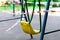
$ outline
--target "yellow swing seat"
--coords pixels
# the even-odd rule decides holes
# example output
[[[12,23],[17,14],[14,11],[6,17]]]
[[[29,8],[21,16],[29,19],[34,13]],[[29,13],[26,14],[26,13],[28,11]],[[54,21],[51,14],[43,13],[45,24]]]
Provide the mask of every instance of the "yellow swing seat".
[[[28,23],[30,22],[21,21],[20,23],[22,27],[22,29],[25,33],[30,34],[36,34],[40,33],[40,30],[33,30],[32,26],[30,26],[32,25]]]

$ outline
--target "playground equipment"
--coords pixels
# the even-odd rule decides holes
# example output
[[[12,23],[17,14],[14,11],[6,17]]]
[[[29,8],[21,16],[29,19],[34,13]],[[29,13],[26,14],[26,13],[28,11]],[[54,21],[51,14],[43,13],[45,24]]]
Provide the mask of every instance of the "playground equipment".
[[[51,0],[49,0],[47,1],[46,10],[45,10],[44,20],[43,20],[43,23],[41,27],[41,35],[40,35],[40,40],[43,40],[45,34],[55,33],[54,32],[60,31],[60,30],[55,30],[55,31],[47,32],[47,33],[45,33],[46,22],[47,23],[47,17],[48,17],[49,8]],[[29,32],[28,30],[27,27],[31,27],[31,24],[30,25],[31,21],[30,20],[28,22],[21,21],[22,28],[25,33],[31,34],[31,36],[33,35],[31,33],[34,32],[33,30],[31,33],[29,33]],[[53,10],[51,12],[57,12]],[[41,12],[39,11],[40,15],[41,15]],[[28,19],[29,19],[29,15],[28,15]],[[29,14],[27,9],[27,12]],[[34,13],[31,13],[34,14]],[[26,25],[26,24],[28,24]],[[26,29],[25,28],[26,27]],[[26,7],[27,8],[27,7]],[[33,11],[34,12],[34,11]],[[33,18],[33,17],[32,17]],[[41,20],[41,19],[40,20]],[[30,23],[29,22],[30,22]],[[32,29],[32,28],[31,28]],[[26,29],[27,29],[27,30]],[[31,31],[31,30],[30,30]]]
[[[27,0],[25,0],[26,8],[27,12],[27,16],[26,18],[26,14],[24,14],[25,18],[26,21],[22,21],[22,18],[23,14],[21,14],[21,19],[20,20],[21,22],[20,23],[24,32],[28,34],[30,34],[31,38],[33,38],[32,34],[36,34],[40,33],[41,30],[36,30],[33,29],[31,25],[31,22],[33,18],[35,7],[36,0],[34,0],[33,10],[32,14],[31,19],[30,19],[28,11],[27,2]],[[23,0],[22,1],[22,13],[25,13],[24,4],[23,5]],[[41,29],[41,13],[39,13],[40,21],[40,29]],[[40,10],[40,0],[39,1],[39,12]],[[27,17],[28,17],[28,18],[27,19]]]
[[[31,35],[41,33],[40,38],[40,40],[43,40],[45,34],[49,34],[55,32],[60,31],[60,30],[57,30],[45,33],[45,29],[47,21],[48,14],[50,2],[52,0],[48,0],[46,8],[44,17],[43,24],[40,24],[40,26],[42,29],[38,30],[34,30],[31,25],[31,23],[34,13],[35,5],[35,1],[34,4],[32,15],[30,20],[29,15],[27,5],[26,0],[25,0],[27,13],[28,18],[27,19],[26,14],[25,15],[24,13],[25,13],[25,10],[23,4],[23,0],[22,3],[22,12],[21,16],[21,20],[20,23],[24,32],[28,34],[30,34],[31,38],[33,38],[33,36]],[[40,0],[39,1],[39,17],[41,17],[40,7]],[[25,17],[24,17],[26,21],[22,21],[22,18],[23,14]],[[41,23],[41,18],[40,19],[40,23]],[[51,12],[56,12],[54,11],[53,11]]]
[[[27,16],[27,17],[26,16],[25,14],[24,14],[26,18],[25,19],[26,19],[25,23],[24,20],[23,22],[21,18],[21,22],[20,23],[24,32],[31,35],[31,38],[33,38],[32,34],[34,34],[38,33],[36,34],[40,33],[41,32],[40,39],[41,40],[43,40],[44,36],[44,34],[48,34],[51,33],[56,32],[56,30],[51,32],[45,33],[45,29],[47,21],[47,20],[49,9],[50,4],[51,0],[48,0],[46,7],[46,10],[44,11],[45,13],[43,22],[42,26],[39,27],[41,28],[40,31],[40,32],[38,30],[36,31],[33,30],[31,24],[30,24],[32,20],[34,13],[35,3],[34,5],[32,14],[31,19],[30,21],[29,16],[27,5],[27,1],[26,4]],[[41,25],[41,17],[40,6],[39,7],[39,11],[40,19],[40,25]],[[24,8],[23,5],[23,1],[22,4],[22,13],[24,13],[23,8]],[[55,10],[51,10],[51,12],[57,12]],[[39,6],[40,5],[40,0],[39,0]],[[37,0],[34,0],[34,4],[35,2]],[[28,17],[28,20],[27,22],[27,18]],[[22,15],[20,16],[22,17]],[[25,1],[26,1],[27,0],[25,0]],[[26,28],[25,29],[25,27],[26,27]],[[26,31],[26,29],[27,29],[27,30]]]
[[[21,22],[20,22],[22,26],[22,28],[25,33],[31,34],[31,35],[37,33],[40,33],[36,31],[35,33],[34,30],[32,29],[31,24],[30,25],[31,21],[29,20],[29,22],[24,22],[24,21],[22,21],[22,19],[21,19]],[[46,22],[47,22],[47,16],[48,16],[48,12],[47,11],[45,11],[46,12],[44,17],[44,21],[43,21],[42,29],[41,29],[41,37],[40,37],[40,40],[43,40],[43,37],[44,37],[45,27],[46,26]],[[48,0],[48,2],[47,2],[47,7],[46,7],[46,10],[49,10],[49,5],[50,5],[50,2],[51,0]],[[28,14],[28,19],[29,19],[29,14]],[[23,4],[22,4],[22,7],[23,7]],[[28,9],[27,9],[27,12],[28,12]],[[33,10],[34,13],[34,10]],[[54,11],[51,11],[54,12]],[[41,13],[39,12],[39,13]],[[23,2],[22,3],[23,3]],[[39,2],[40,3],[40,2]],[[40,6],[39,6],[40,7]],[[26,8],[27,8],[27,7]],[[32,13],[33,14],[33,13]],[[32,17],[33,18],[33,17]],[[30,22],[30,23],[29,22]],[[27,29],[27,30],[26,30]],[[31,31],[31,32],[30,32]]]
[[[28,23],[30,22],[26,22],[22,21],[20,23],[24,32],[28,34],[36,34],[40,33],[40,30],[33,30],[32,26],[30,26],[32,25]]]
[[[45,12],[43,23],[41,32],[40,39],[41,40],[43,40],[45,31],[46,24],[47,22],[48,12]],[[48,0],[47,3],[46,10],[49,10],[49,8],[51,0]]]

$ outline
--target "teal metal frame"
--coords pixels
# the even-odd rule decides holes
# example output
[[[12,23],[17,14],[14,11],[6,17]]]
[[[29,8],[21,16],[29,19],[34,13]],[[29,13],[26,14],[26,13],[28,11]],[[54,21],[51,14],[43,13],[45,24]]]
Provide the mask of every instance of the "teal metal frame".
[[[45,31],[47,20],[48,16],[48,12],[45,12],[44,18],[41,31],[40,40],[43,40]],[[49,0],[47,1],[46,10],[49,10],[49,8],[51,0]]]

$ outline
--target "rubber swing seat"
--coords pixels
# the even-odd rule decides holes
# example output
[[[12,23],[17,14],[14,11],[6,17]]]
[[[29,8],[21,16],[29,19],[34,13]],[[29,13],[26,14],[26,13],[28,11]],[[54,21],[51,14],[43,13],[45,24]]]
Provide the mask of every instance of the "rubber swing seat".
[[[21,26],[23,31],[28,34],[39,34],[40,32],[40,30],[34,30],[31,25],[31,24],[28,23],[30,22],[20,21]]]

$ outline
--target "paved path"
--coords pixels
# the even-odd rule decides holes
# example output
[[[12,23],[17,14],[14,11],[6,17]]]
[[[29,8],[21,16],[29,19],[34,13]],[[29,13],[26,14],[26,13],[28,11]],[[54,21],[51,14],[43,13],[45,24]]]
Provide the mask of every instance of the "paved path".
[[[20,24],[18,23],[14,28],[7,32],[6,30],[16,23],[18,20],[17,18],[17,20],[13,20],[4,22],[0,22],[0,40],[31,40],[30,38],[30,36],[29,35],[24,33],[21,28]],[[49,16],[47,22],[46,28],[46,32],[52,31],[55,30],[60,29],[60,16]],[[44,40],[60,40],[60,32],[55,32],[57,33],[48,34],[44,36]],[[31,24],[32,24],[33,28],[38,29],[39,29],[39,17],[38,19],[39,16],[38,15],[34,15],[34,16],[33,20]],[[7,13],[3,12],[0,11],[0,20],[4,19],[13,18],[14,18],[12,15]],[[34,39],[31,39],[34,40],[39,40],[40,38],[40,34],[36,34],[38,35],[33,35],[34,37]],[[17,17],[19,17],[19,15],[14,16]],[[43,15],[42,17],[42,22],[43,20]]]

